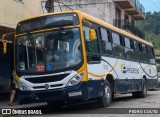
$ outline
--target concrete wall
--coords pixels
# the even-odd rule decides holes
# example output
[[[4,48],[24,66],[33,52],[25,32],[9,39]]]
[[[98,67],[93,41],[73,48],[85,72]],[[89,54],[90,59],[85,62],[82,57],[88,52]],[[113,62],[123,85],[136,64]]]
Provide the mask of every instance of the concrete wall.
[[[59,1],[64,3],[71,8],[74,9],[80,10],[89,14],[95,17],[111,24],[113,24],[113,19],[115,19],[115,5],[112,0],[66,0],[68,1],[64,0],[59,0]],[[60,4],[63,11],[64,10],[72,10],[62,4]],[[60,11],[59,5],[55,3],[55,11]]]
[[[121,12],[121,19],[124,20],[125,15],[128,15],[130,23],[132,18],[134,21],[134,18],[130,15],[126,14],[128,13],[123,9],[113,2],[113,0],[58,0],[59,2],[59,4],[55,2],[54,3],[54,12],[59,11],[64,11],[73,9],[74,10],[80,10],[89,14],[95,17],[111,24],[114,25],[114,21],[116,18],[116,8],[118,8]],[[45,1],[47,0],[41,0],[42,2],[42,8],[43,13],[47,13],[47,10],[45,8]],[[59,7],[60,6],[62,7]]]
[[[15,28],[18,22],[23,19],[26,18],[41,14],[42,13],[41,10],[41,1],[39,0],[21,0],[24,2],[16,2],[19,0],[0,0],[1,1],[0,6],[0,25],[3,26],[14,28]]]

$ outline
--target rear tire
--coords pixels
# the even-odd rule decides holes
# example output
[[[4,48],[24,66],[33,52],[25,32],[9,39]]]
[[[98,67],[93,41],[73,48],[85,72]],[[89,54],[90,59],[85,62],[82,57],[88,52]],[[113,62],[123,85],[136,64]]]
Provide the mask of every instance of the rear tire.
[[[105,80],[104,83],[103,96],[98,98],[97,101],[98,101],[98,105],[101,107],[109,107],[111,105],[112,101],[112,92],[110,84],[108,80]]]
[[[147,90],[148,90],[146,81],[147,80],[143,79],[143,83],[142,90],[137,92],[134,92],[132,93],[133,97],[138,98],[145,98],[147,95]]]
[[[145,79],[144,78],[143,83],[142,91],[139,92],[139,97],[141,98],[145,98],[147,96],[147,92],[148,88],[147,87],[147,83]]]

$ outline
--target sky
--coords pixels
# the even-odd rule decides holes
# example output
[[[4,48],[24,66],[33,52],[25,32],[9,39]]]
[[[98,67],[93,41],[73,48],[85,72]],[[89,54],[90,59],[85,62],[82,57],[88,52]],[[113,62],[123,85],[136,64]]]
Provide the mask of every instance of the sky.
[[[145,12],[149,12],[149,11],[153,13],[154,11],[159,12],[160,10],[160,0],[139,0],[142,5],[144,6],[145,10]]]

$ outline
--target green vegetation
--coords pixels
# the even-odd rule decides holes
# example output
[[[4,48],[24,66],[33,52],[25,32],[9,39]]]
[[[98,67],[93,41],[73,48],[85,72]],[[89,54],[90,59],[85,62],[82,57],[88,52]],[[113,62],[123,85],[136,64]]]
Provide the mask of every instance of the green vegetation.
[[[157,69],[159,73],[160,71],[160,65],[157,65]]]
[[[160,12],[156,12],[152,13],[151,12],[147,12],[146,15],[146,16],[145,20],[141,21],[137,21],[136,23],[138,24],[136,24],[139,29],[145,33],[145,39],[148,41],[152,42],[154,46],[154,49],[160,49]]]

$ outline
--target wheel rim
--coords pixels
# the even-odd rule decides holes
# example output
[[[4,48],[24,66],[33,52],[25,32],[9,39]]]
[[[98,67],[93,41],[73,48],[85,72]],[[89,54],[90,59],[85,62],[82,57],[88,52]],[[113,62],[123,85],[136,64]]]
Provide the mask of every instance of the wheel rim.
[[[111,97],[111,91],[109,87],[107,86],[105,86],[105,96],[104,94],[105,98],[105,101],[108,102],[110,101]]]

